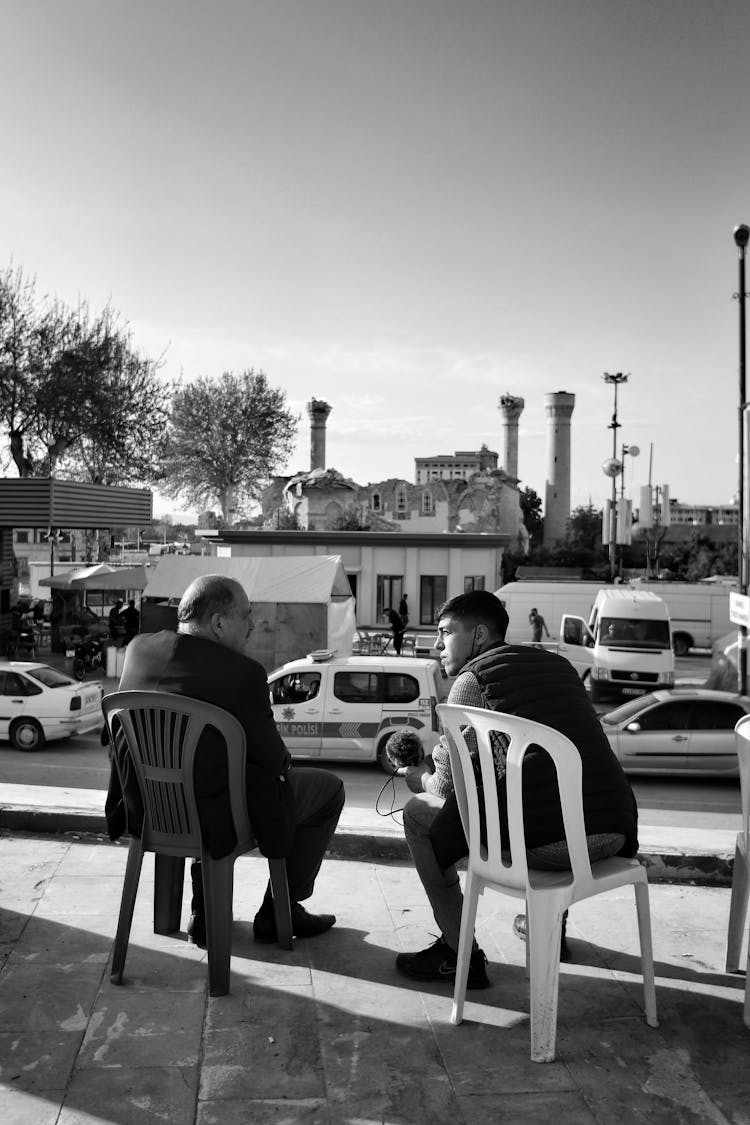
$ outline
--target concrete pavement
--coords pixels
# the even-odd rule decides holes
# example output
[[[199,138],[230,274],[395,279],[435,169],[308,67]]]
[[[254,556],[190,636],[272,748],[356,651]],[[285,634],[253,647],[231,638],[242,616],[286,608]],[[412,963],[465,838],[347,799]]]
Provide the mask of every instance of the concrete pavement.
[[[574,962],[561,966],[557,1058],[553,1064],[531,1064],[524,946],[511,934],[518,903],[490,891],[480,900],[477,934],[489,960],[490,990],[470,993],[462,1026],[450,1026],[451,986],[414,984],[394,972],[395,953],[420,948],[434,939],[434,922],[406,853],[400,824],[368,810],[346,809],[309,907],[336,912],[339,922],[329,934],[296,943],[292,953],[253,943],[251,922],[267,881],[267,864],[257,853],[236,862],[231,993],[224,998],[208,998],[206,954],[187,943],[185,935],[155,936],[152,923],[153,859],[145,861],[122,988],[111,985],[108,966],[122,886],[127,847],[103,835],[103,792],[3,784],[0,788],[0,1121],[5,1125],[251,1125],[306,1123],[465,1125],[541,1123],[554,1115],[557,1125],[750,1125],[750,1032],[742,1023],[744,977],[723,972],[734,831],[664,829],[641,821],[641,859],[649,868],[660,1028],[648,1029],[643,1012],[636,918],[631,890],[614,892],[572,908],[568,931]]]
[[[658,1030],[645,1025],[635,911],[631,890],[610,893],[572,908],[568,930],[574,963],[561,966],[557,1058],[552,1064],[531,1064],[524,946],[510,932],[518,903],[489,891],[480,901],[477,938],[489,957],[490,990],[470,993],[463,1025],[450,1026],[451,985],[415,985],[394,970],[394,954],[431,942],[434,926],[414,870],[400,861],[326,859],[310,907],[335,911],[339,922],[326,936],[296,942],[292,953],[253,943],[251,922],[267,880],[267,864],[257,854],[239,859],[236,868],[231,994],[209,999],[205,953],[187,943],[184,932],[167,937],[152,933],[153,860],[146,856],[122,988],[111,985],[108,966],[127,849],[95,838],[5,833],[0,838],[0,1119],[6,1125],[252,1125],[306,1123],[465,1125],[540,1123],[554,1116],[557,1125],[747,1125],[750,1120],[750,1031],[742,1025],[743,977],[723,973],[729,892],[726,887],[655,883],[650,890],[657,978]]]

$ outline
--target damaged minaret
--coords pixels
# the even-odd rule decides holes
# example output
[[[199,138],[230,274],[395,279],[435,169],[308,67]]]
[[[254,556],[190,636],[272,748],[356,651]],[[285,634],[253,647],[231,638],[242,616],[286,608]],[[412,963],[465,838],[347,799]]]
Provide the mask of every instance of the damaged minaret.
[[[523,410],[525,403],[523,398],[509,394],[502,394],[498,401],[498,408],[502,414],[503,422],[501,434],[501,464],[508,476],[516,480],[518,479],[518,421]]]
[[[328,403],[313,398],[306,406],[311,423],[311,470],[326,469],[326,432],[327,418],[333,408]]]
[[[545,394],[544,402],[547,419],[546,481],[545,492],[543,546],[551,548],[564,539],[570,517],[571,473],[571,418],[575,403],[575,395],[564,391]]]

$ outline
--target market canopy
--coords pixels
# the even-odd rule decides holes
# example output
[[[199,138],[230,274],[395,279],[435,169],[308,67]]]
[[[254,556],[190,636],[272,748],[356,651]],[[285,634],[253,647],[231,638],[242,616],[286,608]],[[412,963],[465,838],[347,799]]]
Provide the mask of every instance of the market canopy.
[[[145,566],[129,567],[114,567],[107,564],[97,564],[41,578],[37,584],[54,589],[110,590],[115,589],[143,589],[147,582]]]
[[[164,555],[148,575],[144,596],[150,598],[179,599],[193,580],[207,574],[222,574],[237,580],[243,587],[252,603],[328,603],[333,599],[352,599],[352,592],[340,556],[311,555],[307,556],[217,557]]]

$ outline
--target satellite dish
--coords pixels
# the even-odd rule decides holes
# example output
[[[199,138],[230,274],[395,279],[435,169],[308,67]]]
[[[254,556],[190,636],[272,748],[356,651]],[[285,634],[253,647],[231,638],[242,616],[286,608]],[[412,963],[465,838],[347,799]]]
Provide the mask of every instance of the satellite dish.
[[[603,462],[602,469],[605,475],[613,478],[618,476],[622,470],[622,464],[617,458],[609,458]]]
[[[640,448],[636,445],[631,445],[627,447],[627,451],[628,455],[635,457],[640,454]]]

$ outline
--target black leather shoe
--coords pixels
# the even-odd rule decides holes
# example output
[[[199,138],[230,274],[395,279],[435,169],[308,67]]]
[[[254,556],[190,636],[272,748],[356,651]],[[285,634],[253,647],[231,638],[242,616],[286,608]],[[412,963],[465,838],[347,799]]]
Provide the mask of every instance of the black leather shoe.
[[[561,962],[568,963],[572,961],[572,955],[566,939],[566,931],[567,911],[564,912],[562,923],[560,953],[560,958]],[[527,937],[527,922],[525,914],[520,914],[515,917],[513,924],[513,932],[521,941],[526,941]]]
[[[206,930],[205,917],[203,914],[193,913],[187,927],[187,931],[188,941],[200,948],[206,949]]]
[[[335,915],[325,914],[317,915],[310,913],[299,903],[293,903],[291,908],[292,928],[293,936],[302,938],[312,937],[325,932],[335,924],[336,919]],[[259,942],[270,943],[277,941],[276,925],[274,915],[262,909],[256,914],[253,925],[254,939]]]

